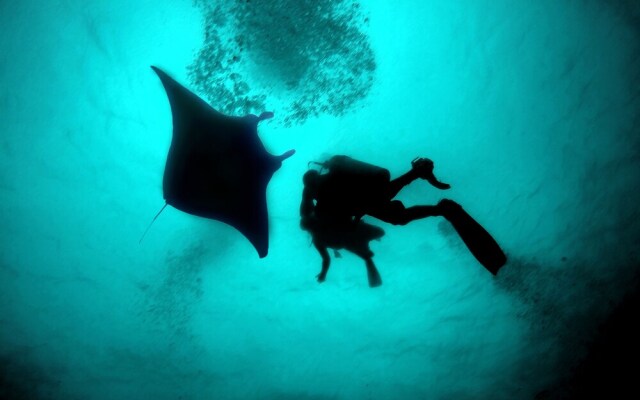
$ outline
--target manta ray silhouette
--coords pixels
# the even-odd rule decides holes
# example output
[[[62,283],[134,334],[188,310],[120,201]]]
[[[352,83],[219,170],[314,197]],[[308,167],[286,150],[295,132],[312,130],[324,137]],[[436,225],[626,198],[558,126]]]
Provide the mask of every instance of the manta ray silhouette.
[[[266,189],[273,175],[281,166],[283,160],[294,154],[295,150],[290,150],[279,156],[268,153],[257,134],[257,125],[261,120],[272,117],[272,113],[263,113],[260,117],[253,115],[241,117],[227,116],[215,110],[203,100],[156,67],[152,67],[159,77],[166,91],[172,111],[173,125],[173,135],[163,177],[163,194],[166,204],[154,219],[169,205],[190,214],[223,222],[235,228],[249,240],[263,259],[268,253],[269,237]]]

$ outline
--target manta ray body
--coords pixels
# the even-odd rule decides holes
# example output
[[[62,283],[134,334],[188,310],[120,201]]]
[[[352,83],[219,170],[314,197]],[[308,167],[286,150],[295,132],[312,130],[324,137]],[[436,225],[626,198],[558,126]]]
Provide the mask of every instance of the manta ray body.
[[[274,156],[266,150],[257,133],[257,125],[262,120],[270,117],[272,113],[263,113],[260,117],[253,115],[240,117],[223,115],[157,67],[152,67],[162,82],[171,106],[173,123],[173,135],[167,158],[163,179],[163,195],[166,203],[186,213],[223,222],[235,228],[249,240],[263,259],[268,253],[269,240],[268,215],[266,197],[267,186],[273,175],[281,166],[283,160],[294,154],[295,150],[290,150],[279,156]]]

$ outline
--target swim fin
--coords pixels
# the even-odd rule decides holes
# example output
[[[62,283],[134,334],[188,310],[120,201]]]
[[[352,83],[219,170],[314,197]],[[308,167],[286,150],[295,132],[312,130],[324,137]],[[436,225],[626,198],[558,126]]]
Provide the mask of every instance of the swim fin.
[[[490,272],[495,276],[501,267],[507,262],[506,256],[492,236],[477,222],[457,203],[451,200],[445,199],[437,203],[443,215],[452,225],[475,258]]]

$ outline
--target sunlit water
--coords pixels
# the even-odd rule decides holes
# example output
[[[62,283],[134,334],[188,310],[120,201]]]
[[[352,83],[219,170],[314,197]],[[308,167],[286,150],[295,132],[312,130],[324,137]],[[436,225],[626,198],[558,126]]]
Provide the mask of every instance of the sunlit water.
[[[581,359],[599,324],[629,288],[638,266],[640,139],[640,12],[633,1],[323,1],[222,2],[132,1],[89,2],[71,0],[0,2],[0,206],[0,397],[13,399],[530,399],[542,392],[553,393]],[[276,118],[260,125],[260,135],[270,152],[298,151],[275,175],[268,190],[271,238],[269,257],[260,260],[249,243],[231,227],[166,208],[141,245],[137,240],[163,203],[161,181],[173,124],[166,95],[149,65],[157,65],[223,111],[240,113],[273,110]],[[437,217],[398,227],[367,219],[387,232],[372,248],[385,285],[369,289],[363,261],[347,253],[335,260],[324,284],[315,283],[321,259],[298,224],[302,177],[310,160],[321,161],[334,154],[344,154],[388,168],[394,176],[404,173],[417,155],[434,159],[438,176],[453,187],[445,194],[418,180],[398,196],[408,205],[433,204],[445,196],[459,202],[495,236],[510,261],[495,278],[474,260],[447,222]]]

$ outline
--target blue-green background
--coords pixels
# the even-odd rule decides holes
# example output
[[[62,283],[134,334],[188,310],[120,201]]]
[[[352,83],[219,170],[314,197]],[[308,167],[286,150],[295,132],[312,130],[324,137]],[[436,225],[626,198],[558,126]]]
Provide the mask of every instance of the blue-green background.
[[[210,18],[215,2],[196,1],[0,1],[0,388],[0,398],[13,399],[530,399],[540,392],[560,394],[608,314],[631,288],[638,270],[640,227],[640,10],[636,2],[619,0],[461,1],[362,1],[334,26],[325,22],[337,17],[317,12],[313,1],[257,1],[255,14],[220,1],[222,22]],[[273,178],[268,191],[271,239],[270,254],[263,260],[240,234],[224,224],[187,215],[169,207],[158,219],[141,245],[137,241],[162,202],[161,179],[172,130],[171,114],[164,90],[148,65],[159,66],[210,101],[222,102],[220,92],[206,92],[236,71],[243,87],[217,108],[237,106],[238,96],[255,96],[276,118],[260,125],[260,137],[273,154],[294,148],[298,151]],[[433,158],[439,178],[453,186],[445,195],[459,202],[494,235],[510,258],[500,275],[492,277],[472,257],[447,223],[436,217],[399,228],[369,219],[386,230],[386,236],[371,245],[385,285],[369,290],[363,262],[347,253],[335,261],[324,285],[314,282],[321,262],[297,219],[303,175],[310,160],[321,160],[332,154],[345,154],[388,168],[394,176],[405,172],[416,155]],[[436,203],[444,194],[418,180],[398,196],[408,205]],[[241,50],[239,63],[215,60],[228,50],[221,44],[241,31],[249,44]],[[269,41],[296,37],[296,46],[269,48]],[[199,80],[194,71],[210,71],[210,81]],[[354,7],[351,1],[316,3]]]

